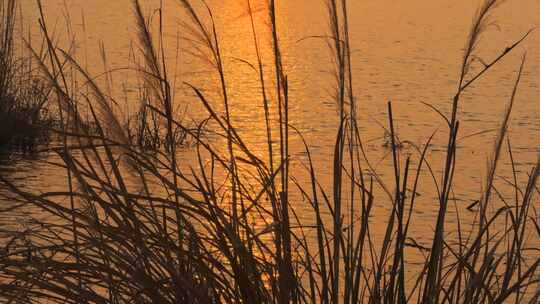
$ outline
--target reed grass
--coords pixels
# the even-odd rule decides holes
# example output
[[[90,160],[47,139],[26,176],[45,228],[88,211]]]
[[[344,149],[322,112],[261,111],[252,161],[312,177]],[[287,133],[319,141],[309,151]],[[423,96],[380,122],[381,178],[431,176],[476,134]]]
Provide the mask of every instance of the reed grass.
[[[51,126],[52,120],[52,115],[46,107],[50,90],[40,79],[32,69],[31,61],[20,53],[16,45],[17,38],[16,28],[18,19],[17,0],[7,0],[0,3],[0,121],[2,121],[2,128],[0,128],[0,147],[13,146],[22,148],[26,150],[34,148],[36,143],[40,142],[47,138],[47,134],[43,130]]]
[[[393,185],[386,185],[366,157],[357,116],[357,99],[354,93],[346,0],[327,0],[330,29],[328,43],[335,63],[335,100],[340,112],[333,157],[328,163],[333,169],[332,185],[323,185],[318,176],[309,146],[289,120],[289,82],[283,63],[275,1],[269,0],[269,12],[274,80],[268,80],[250,2],[247,0],[257,61],[254,65],[260,85],[260,101],[264,110],[268,158],[262,160],[245,144],[231,113],[229,88],[219,36],[211,10],[204,2],[178,0],[188,19],[187,29],[200,57],[205,58],[219,82],[219,94],[212,99],[194,85],[186,84],[210,116],[198,128],[188,127],[175,116],[161,28],[156,39],[138,1],[133,0],[139,49],[143,64],[138,69],[144,79],[147,100],[141,113],[156,123],[156,137],[165,138],[165,147],[148,154],[144,144],[135,143],[119,117],[114,115],[110,99],[71,55],[53,44],[45,26],[45,14],[41,11],[42,32],[47,42],[47,59],[37,56],[42,74],[53,92],[62,114],[61,134],[65,137],[61,147],[51,149],[63,160],[59,166],[68,171],[66,191],[37,193],[20,188],[1,178],[22,205],[31,205],[52,216],[26,231],[14,233],[0,257],[0,288],[3,300],[9,303],[291,303],[537,303],[540,298],[538,270],[540,259],[536,245],[540,236],[535,216],[540,172],[540,157],[529,173],[526,185],[520,185],[514,168],[514,196],[494,211],[494,180],[502,153],[508,153],[514,163],[507,131],[525,64],[524,57],[488,165],[483,195],[473,209],[478,220],[470,231],[462,228],[458,213],[457,243],[445,230],[454,184],[454,172],[458,158],[456,144],[459,132],[459,107],[461,94],[512,52],[528,34],[479,69],[472,69],[476,46],[500,0],[485,0],[477,13],[469,36],[451,112],[446,118],[448,140],[441,178],[437,178],[427,157],[434,134],[412,155],[401,155],[391,101],[388,105],[388,120],[393,166]],[[438,211],[430,247],[420,245],[410,233],[418,190],[425,184],[420,173],[428,170],[437,184]],[[308,184],[299,183],[290,164],[289,146],[292,135],[302,139],[307,157]],[[67,66],[74,68],[86,81],[90,93],[83,95],[91,114],[90,122],[83,119],[78,106],[80,97],[66,81]],[[195,166],[179,164],[177,145],[171,144],[177,131],[194,142]],[[372,215],[376,205],[391,204],[383,239],[374,241]],[[202,126],[211,121],[217,128],[212,131],[226,142],[226,150],[202,134]],[[424,253],[426,258],[419,267],[406,262],[412,249]],[[307,204],[312,212],[314,225],[303,222],[297,214]],[[95,133],[87,128],[90,123],[96,126]],[[216,109],[222,104],[224,114]]]

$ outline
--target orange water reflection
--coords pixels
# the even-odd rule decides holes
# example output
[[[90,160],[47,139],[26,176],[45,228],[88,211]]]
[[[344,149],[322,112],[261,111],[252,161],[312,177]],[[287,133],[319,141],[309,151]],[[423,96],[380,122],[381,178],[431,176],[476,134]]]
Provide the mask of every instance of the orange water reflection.
[[[438,128],[441,135],[436,137],[429,157],[436,174],[440,174],[445,142],[444,124],[438,115],[421,102],[429,103],[447,113],[456,86],[462,49],[476,4],[469,1],[398,1],[384,0],[380,1],[351,1],[351,24],[354,53],[353,64],[362,132],[369,157],[383,177],[391,182],[391,162],[384,144],[383,127],[387,124],[386,102],[393,99],[399,136],[402,140],[421,144]],[[332,89],[331,62],[325,40],[307,37],[327,34],[327,22],[323,3],[309,0],[280,2],[278,24],[285,68],[289,77],[291,123],[307,137],[322,184],[330,185],[332,152],[337,125],[336,107],[328,93]],[[262,160],[268,161],[265,120],[258,75],[252,66],[256,66],[256,57],[248,11],[245,1],[216,1],[208,1],[214,13],[223,54],[232,111],[232,123],[238,129],[248,145]],[[463,137],[459,143],[455,193],[459,206],[463,207],[478,196],[484,175],[486,159],[495,136],[494,132],[483,132],[497,127],[511,91],[520,56],[516,55],[508,58],[493,72],[465,94],[461,110]],[[81,44],[78,58],[88,57],[89,69],[96,73],[101,72],[99,53],[95,47],[101,39],[109,52],[109,62],[112,67],[126,67],[133,31],[130,2],[126,0],[69,1],[65,8],[62,0],[48,0],[45,4],[50,23],[57,23],[60,33],[65,12],[69,12],[75,33]],[[522,179],[538,153],[540,133],[540,107],[537,101],[540,96],[540,35],[532,35],[517,54],[528,51],[528,61],[512,120],[511,138]],[[207,115],[189,89],[180,83],[187,82],[202,89],[218,110],[223,111],[217,75],[201,60],[180,51],[180,63],[177,70],[178,80],[176,103],[187,111],[189,118],[198,119]],[[488,32],[480,47],[480,55],[491,58],[539,21],[540,5],[537,0],[510,1],[499,9],[497,18],[502,30]],[[273,87],[273,56],[265,1],[251,1],[268,87]],[[431,233],[437,208],[433,183],[427,172],[422,181],[424,190],[412,233],[427,237]],[[178,32],[182,37],[183,30],[179,24],[184,19],[175,1],[164,1],[167,58],[173,62],[177,59]],[[307,160],[300,139],[293,135],[291,145],[296,177],[301,180],[306,178],[302,164]],[[375,222],[385,222],[389,205],[382,205],[375,215]],[[128,74],[115,79],[124,79],[130,89],[136,92],[137,78]],[[501,176],[510,174],[509,157],[502,158]],[[273,129],[277,131],[274,91],[269,91],[273,110]],[[157,7],[158,1],[144,1],[147,13]],[[36,20],[35,10],[28,6],[28,21]],[[225,151],[224,141],[216,140],[215,145]],[[180,48],[190,48],[190,44],[180,39]],[[414,149],[407,147],[402,153],[415,155]],[[82,11],[85,17],[86,33],[82,29]],[[182,157],[191,165],[189,154]]]

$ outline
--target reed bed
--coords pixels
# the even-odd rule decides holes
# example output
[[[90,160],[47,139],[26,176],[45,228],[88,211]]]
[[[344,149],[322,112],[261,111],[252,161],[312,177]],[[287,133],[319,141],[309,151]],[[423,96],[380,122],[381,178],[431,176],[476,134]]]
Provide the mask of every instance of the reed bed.
[[[5,0],[0,3],[0,120],[2,124],[0,131],[0,146],[13,146],[22,148],[26,150],[33,149],[38,142],[42,142],[48,138],[47,134],[43,130],[51,126],[53,122],[52,115],[47,108],[47,100],[51,91],[33,70],[30,58],[20,55],[20,51],[16,44],[17,38],[17,23],[19,14],[17,0]]]
[[[357,98],[354,93],[346,0],[327,0],[330,30],[327,39],[335,66],[335,97],[339,118],[333,157],[326,164],[334,169],[330,186],[321,183],[308,145],[304,144],[309,181],[306,185],[297,180],[290,164],[290,138],[303,136],[289,122],[289,83],[283,62],[274,0],[269,0],[273,79],[266,79],[267,65],[263,61],[250,1],[246,0],[252,22],[253,44],[259,60],[252,66],[258,71],[261,104],[264,108],[268,157],[263,160],[249,149],[236,127],[229,106],[231,100],[219,36],[210,8],[202,1],[177,0],[187,17],[185,29],[198,53],[212,68],[220,83],[217,101],[196,87],[186,84],[209,115],[197,128],[188,127],[174,115],[172,87],[163,49],[162,32],[154,33],[137,0],[133,1],[141,63],[138,69],[144,79],[146,100],[143,115],[148,115],[165,145],[148,152],[144,144],[135,144],[126,125],[114,112],[111,99],[69,53],[55,46],[48,33],[43,10],[40,23],[46,43],[47,57],[34,56],[60,110],[63,144],[55,149],[67,174],[66,191],[38,193],[22,189],[1,178],[20,206],[34,206],[51,216],[27,229],[13,233],[0,258],[0,298],[7,303],[412,303],[537,303],[540,299],[538,242],[540,234],[536,213],[540,157],[529,173],[527,183],[520,186],[515,169],[512,200],[504,200],[502,208],[495,208],[494,200],[502,200],[493,184],[502,153],[513,153],[506,135],[525,62],[524,58],[513,88],[487,168],[483,194],[471,209],[477,215],[471,231],[458,226],[457,242],[444,229],[452,202],[459,122],[460,95],[514,51],[528,33],[478,69],[473,69],[478,41],[492,20],[492,15],[501,0],[486,0],[481,4],[468,37],[450,115],[437,110],[447,123],[448,142],[441,176],[436,176],[426,157],[433,135],[412,155],[403,155],[396,140],[392,104],[388,102],[388,126],[394,170],[393,185],[386,185],[366,158],[357,115]],[[439,210],[429,248],[419,245],[410,234],[418,191],[422,186],[421,172],[429,172],[437,184]],[[383,240],[373,240],[372,212],[378,204],[391,204]],[[180,147],[172,144],[180,133],[194,143],[195,163],[189,167],[179,163]],[[86,80],[85,95],[74,91],[65,74],[69,66]],[[406,262],[412,249],[426,254],[420,266]],[[300,221],[299,209],[307,204],[313,215],[313,224]],[[205,136],[202,127],[211,122],[217,141]],[[81,103],[89,108],[90,120],[79,112]]]

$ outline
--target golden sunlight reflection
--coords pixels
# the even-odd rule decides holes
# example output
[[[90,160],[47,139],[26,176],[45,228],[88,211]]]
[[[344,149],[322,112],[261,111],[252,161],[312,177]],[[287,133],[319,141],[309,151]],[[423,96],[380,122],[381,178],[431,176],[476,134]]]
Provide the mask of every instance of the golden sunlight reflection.
[[[366,156],[385,182],[391,184],[392,161],[387,145],[387,101],[393,100],[398,135],[406,155],[418,156],[415,147],[420,147],[435,130],[439,130],[428,155],[433,166],[443,163],[445,145],[441,117],[429,108],[426,103],[447,113],[456,86],[463,45],[475,7],[468,1],[427,2],[416,0],[405,4],[392,1],[355,1],[350,3],[351,42],[355,94]],[[303,0],[277,3],[277,24],[283,63],[289,86],[289,123],[295,128],[290,130],[290,162],[299,181],[307,182],[307,156],[302,140],[294,130],[301,132],[310,148],[321,184],[330,185],[332,177],[331,159],[339,120],[337,106],[333,99],[334,83],[333,64],[325,37],[329,32],[323,3]],[[265,163],[269,162],[264,105],[252,25],[252,21],[260,51],[265,87],[270,109],[270,123],[273,145],[279,143],[279,132],[274,54],[267,1],[207,1],[214,18],[224,64],[224,71],[232,124],[252,152]],[[70,23],[78,43],[74,56],[96,76],[105,70],[121,69],[111,77],[122,83],[123,90],[115,89],[119,100],[128,100],[120,111],[131,114],[138,106],[128,101],[137,94],[140,81],[133,71],[140,47],[134,41],[132,9],[128,1],[50,1],[44,2],[49,24],[57,26],[58,40],[66,39],[62,24]],[[485,160],[493,139],[493,135],[505,106],[520,58],[516,56],[505,61],[476,88],[464,94],[462,109],[462,138],[459,142],[460,154],[464,159],[455,170],[462,182],[454,190],[457,201],[463,201],[464,205],[478,195],[484,176]],[[186,122],[207,118],[209,114],[187,84],[199,88],[220,115],[225,115],[223,96],[219,75],[210,63],[208,51],[194,41],[193,33],[185,27],[187,20],[176,1],[163,1],[163,19],[165,54],[174,83],[177,114]],[[540,68],[540,52],[533,46],[538,45],[539,35],[532,35],[519,51],[528,50],[528,61],[512,122],[511,135],[520,171],[531,164],[538,150],[535,142],[540,134],[540,120],[533,117],[539,110],[535,100],[540,94],[537,74]],[[538,22],[538,7],[533,0],[527,0],[520,4],[505,4],[501,10],[508,12],[497,17],[502,30],[488,32],[478,52],[487,59]],[[433,196],[421,196],[425,204],[417,216],[432,228],[431,220],[437,208]],[[147,0],[142,2],[145,14],[152,17],[153,30],[157,31],[159,1]],[[213,136],[213,144],[218,151],[226,155],[226,136]],[[435,193],[436,184],[427,172],[423,175],[426,193]],[[107,53],[108,68],[103,66],[100,51],[94,47],[101,40]],[[186,166],[192,165],[193,152],[182,151]],[[37,18],[35,8],[28,3],[28,22]],[[209,29],[210,21],[204,9],[199,6],[204,22]],[[274,149],[274,160],[277,167],[279,151]],[[385,206],[381,214],[390,210]],[[36,36],[38,30],[34,25],[33,30]],[[132,72],[122,71],[127,66]]]

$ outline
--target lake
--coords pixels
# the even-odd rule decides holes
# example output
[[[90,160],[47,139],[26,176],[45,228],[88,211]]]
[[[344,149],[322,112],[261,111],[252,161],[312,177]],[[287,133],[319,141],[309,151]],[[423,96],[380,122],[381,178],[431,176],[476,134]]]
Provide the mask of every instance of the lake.
[[[392,101],[397,134],[403,145],[400,151],[403,158],[409,155],[418,158],[414,145],[421,146],[437,130],[428,157],[437,181],[442,173],[448,131],[441,116],[427,104],[448,115],[458,83],[465,42],[479,1],[459,0],[422,1],[367,0],[351,1],[349,10],[354,92],[357,102],[360,131],[367,157],[385,182],[392,186],[393,170],[391,152],[387,144],[388,115],[387,102]],[[506,107],[509,101],[523,54],[527,53],[527,60],[511,118],[509,133],[519,181],[526,181],[527,173],[536,162],[540,149],[540,33],[534,31],[521,45],[464,93],[459,109],[460,130],[454,192],[456,206],[470,219],[465,208],[480,197],[487,164]],[[325,35],[329,33],[325,3],[317,0],[291,0],[278,3],[278,28],[285,70],[289,78],[290,122],[305,138],[313,156],[315,168],[323,186],[331,185],[333,152],[339,119],[337,105],[332,96],[334,88],[333,63]],[[137,41],[131,2],[126,0],[43,0],[45,15],[59,45],[67,48],[72,40],[74,57],[106,86],[111,83],[109,93],[121,102],[119,113],[127,115],[136,111],[140,82],[134,70],[139,48]],[[213,13],[225,63],[226,79],[229,86],[232,121],[249,147],[267,161],[264,113],[258,76],[253,67],[257,62],[246,1],[210,1],[208,3]],[[175,78],[174,92],[178,115],[185,121],[198,121],[209,116],[186,83],[199,88],[212,100],[217,98],[218,78],[203,59],[195,55],[194,43],[186,38],[190,33],[185,17],[175,1],[164,1],[163,33],[170,76]],[[474,68],[480,69],[480,59],[489,63],[533,27],[540,26],[540,3],[536,0],[506,1],[492,15],[496,23],[483,34],[477,53],[479,60]],[[62,189],[66,186],[65,171],[52,165],[60,160],[53,152],[32,157],[14,155],[0,166],[14,182],[36,191]],[[422,172],[420,197],[411,231],[426,246],[434,228],[438,205],[434,182],[428,172]],[[271,80],[272,52],[265,1],[252,1],[255,26],[258,32],[263,60],[268,67],[267,76]],[[300,137],[291,136],[292,174],[302,183],[308,176],[305,166],[307,159]],[[24,22],[34,45],[39,45],[38,14],[33,1],[24,1],[23,8]],[[512,167],[508,153],[503,153],[498,176],[511,177]],[[178,151],[182,167],[193,165],[194,152],[187,148]],[[157,20],[158,1],[143,1],[145,13]],[[391,205],[378,206],[374,222],[385,222]],[[39,211],[28,210],[4,217],[5,221],[39,215]],[[497,186],[509,190],[505,180],[497,177]],[[106,59],[101,55],[100,44],[105,49]],[[102,75],[106,70],[113,71],[108,78]],[[215,104],[216,108],[223,112],[222,104]],[[448,220],[452,224],[456,219],[449,215]],[[383,235],[382,229],[373,234]]]

